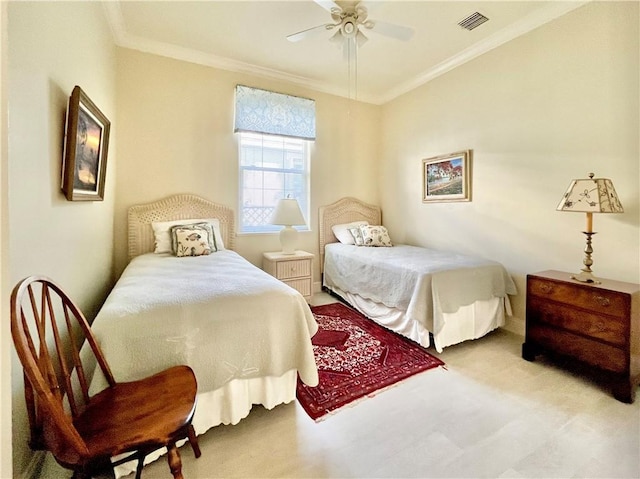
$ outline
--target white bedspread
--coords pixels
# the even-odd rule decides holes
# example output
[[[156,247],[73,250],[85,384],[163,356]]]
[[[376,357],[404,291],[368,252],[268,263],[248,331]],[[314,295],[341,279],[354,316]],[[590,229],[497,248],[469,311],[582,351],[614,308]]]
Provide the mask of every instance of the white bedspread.
[[[296,370],[307,385],[318,385],[318,376],[310,338],[317,332],[317,325],[305,300],[299,293],[253,265],[233,251],[225,250],[207,256],[180,258],[169,255],[147,254],[132,259],[91,326],[118,382],[141,378],[173,365],[184,364],[191,366],[197,377],[199,393],[215,390],[235,379],[246,379],[269,376],[278,377],[291,370]],[[106,387],[103,376],[96,374],[91,383],[92,394]]]
[[[494,297],[504,297],[508,294],[516,294],[516,288],[511,278],[500,263],[482,258],[406,245],[398,245],[391,247],[361,247],[332,242],[325,247],[324,285],[331,289],[336,288],[405,312],[408,318],[421,324],[435,335],[443,328],[442,313],[454,313],[462,307],[480,300],[488,300]]]

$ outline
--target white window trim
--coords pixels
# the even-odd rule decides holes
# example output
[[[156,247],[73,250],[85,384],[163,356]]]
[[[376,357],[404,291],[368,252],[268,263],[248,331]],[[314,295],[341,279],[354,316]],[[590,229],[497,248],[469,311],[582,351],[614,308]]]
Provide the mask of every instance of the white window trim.
[[[273,225],[264,225],[256,227],[256,229],[247,229],[244,224],[243,220],[244,216],[244,178],[243,173],[245,170],[264,171],[270,171],[285,174],[289,172],[293,172],[297,174],[301,170],[294,170],[283,168],[276,168],[246,167],[242,165],[242,135],[246,134],[253,135],[259,135],[269,137],[277,137],[291,140],[291,138],[280,135],[275,135],[260,133],[238,132],[238,184],[239,188],[238,193],[238,209],[237,234],[242,235],[275,234],[280,232],[283,226]],[[296,139],[302,143],[305,167],[302,173],[305,185],[306,194],[306,198],[304,202],[299,203],[307,224],[303,226],[294,226],[298,231],[302,232],[311,231],[310,224],[310,178],[311,168],[310,161],[312,140]]]

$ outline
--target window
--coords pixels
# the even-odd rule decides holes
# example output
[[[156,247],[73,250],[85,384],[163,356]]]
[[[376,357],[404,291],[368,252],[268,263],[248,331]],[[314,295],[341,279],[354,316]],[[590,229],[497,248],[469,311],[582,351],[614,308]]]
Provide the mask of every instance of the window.
[[[299,139],[258,133],[240,132],[239,137],[241,206],[240,207],[240,232],[275,232],[280,230],[282,226],[270,225],[269,221],[279,199],[288,197],[297,199],[308,226],[309,213],[309,148],[308,141]]]
[[[236,90],[236,100],[235,131],[238,135],[239,143],[239,232],[244,233],[277,232],[282,227],[269,224],[270,219],[280,198],[294,198],[298,201],[308,226],[309,222],[309,161],[310,141],[315,140],[315,104],[313,100],[237,85]],[[308,229],[307,225],[297,229]]]

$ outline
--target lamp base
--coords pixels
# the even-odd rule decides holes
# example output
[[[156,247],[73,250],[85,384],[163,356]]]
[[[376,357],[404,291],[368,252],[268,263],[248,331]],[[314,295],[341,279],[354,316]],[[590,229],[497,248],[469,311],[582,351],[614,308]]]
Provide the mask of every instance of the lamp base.
[[[591,271],[587,271],[583,270],[580,274],[571,276],[571,279],[582,282],[594,284],[600,284],[601,282],[595,277],[593,275]]]
[[[597,233],[589,231],[582,232],[586,235],[586,246],[584,251],[585,255],[583,262],[585,266],[580,274],[570,277],[573,279],[582,282],[595,284],[599,284],[601,283],[598,279],[594,277],[592,273],[591,266],[593,262],[591,255],[593,253],[593,249],[591,245],[592,241],[591,236]]]
[[[282,254],[293,255],[295,253],[297,242],[298,231],[290,225],[287,225],[281,230],[280,235],[280,241],[282,248]]]

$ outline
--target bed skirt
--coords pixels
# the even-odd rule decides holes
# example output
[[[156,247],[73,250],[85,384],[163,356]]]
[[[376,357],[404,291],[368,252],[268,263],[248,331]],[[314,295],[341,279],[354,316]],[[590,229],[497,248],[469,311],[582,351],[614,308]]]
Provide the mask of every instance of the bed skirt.
[[[432,335],[434,339],[434,346],[438,352],[442,352],[444,347],[450,346],[471,339],[477,339],[485,335],[489,332],[505,324],[505,311],[511,317],[511,306],[508,297],[495,297],[488,300],[480,300],[469,305],[460,307],[455,313],[444,313],[436,310],[433,314],[441,314],[443,321],[441,330]],[[426,348],[430,346],[430,331],[420,323],[409,319],[404,311],[381,304],[351,293],[344,292],[336,287],[329,287],[325,285],[327,289],[341,297],[362,314],[383,326],[410,339]]]

